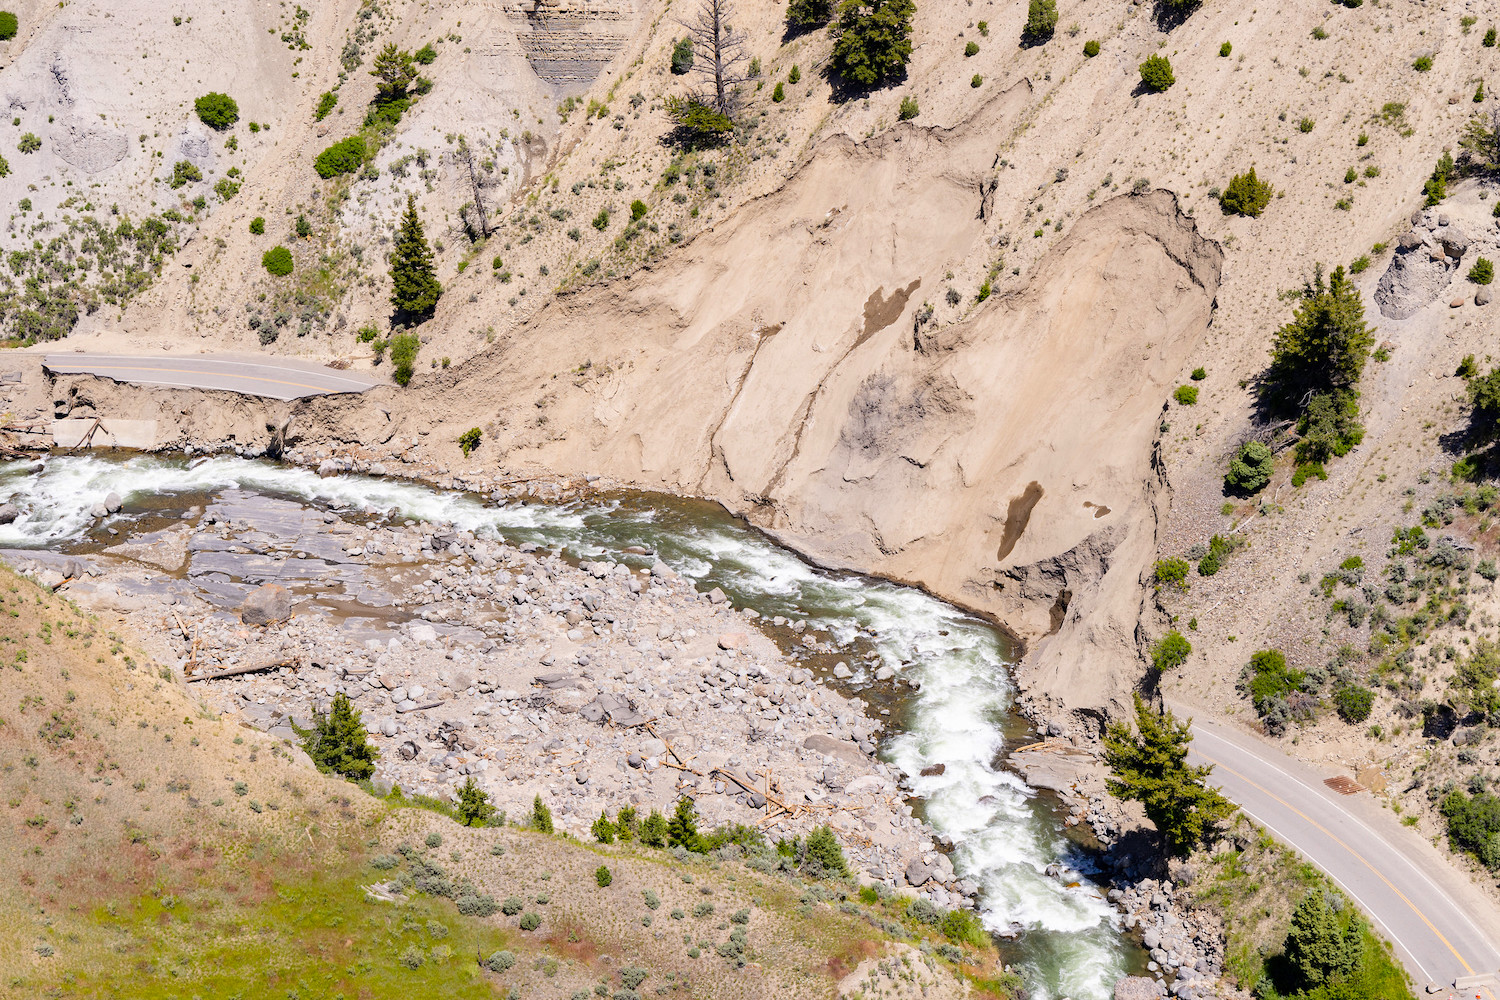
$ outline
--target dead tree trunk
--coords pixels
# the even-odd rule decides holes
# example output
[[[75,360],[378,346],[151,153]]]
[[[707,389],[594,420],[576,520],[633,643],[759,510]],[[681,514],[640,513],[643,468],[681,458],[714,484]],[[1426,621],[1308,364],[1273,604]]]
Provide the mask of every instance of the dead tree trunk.
[[[458,142],[455,155],[459,162],[466,169],[473,197],[472,212],[463,211],[462,213],[471,230],[477,234],[478,238],[485,239],[490,235],[491,229],[484,204],[483,195],[484,180],[480,169],[476,164],[473,152],[465,136],[460,136]]]
[[[681,25],[688,31],[701,58],[694,61],[694,70],[712,79],[713,95],[709,102],[718,113],[732,117],[736,101],[736,88],[748,78],[741,68],[747,60],[745,53],[746,36],[732,27],[734,10],[730,0],[702,0],[697,16]]]

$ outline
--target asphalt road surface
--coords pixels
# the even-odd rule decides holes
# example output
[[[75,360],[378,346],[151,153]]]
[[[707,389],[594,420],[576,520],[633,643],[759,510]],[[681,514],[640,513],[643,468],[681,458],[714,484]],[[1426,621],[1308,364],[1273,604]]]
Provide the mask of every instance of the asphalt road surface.
[[[374,380],[351,372],[340,371],[302,360],[264,356],[221,354],[177,355],[124,355],[75,353],[45,355],[43,365],[55,374],[89,374],[136,385],[228,391],[283,400],[330,394],[363,392],[377,384]]]
[[[1419,992],[1429,983],[1440,985],[1442,998],[1500,1000],[1495,981],[1454,989],[1452,983],[1500,972],[1500,909],[1414,830],[1405,827],[1366,790],[1343,796],[1323,783],[1335,775],[1288,756],[1252,736],[1213,721],[1194,718],[1190,761],[1216,765],[1210,780],[1245,813],[1332,878],[1395,945]],[[1178,716],[1193,714],[1178,708]]]

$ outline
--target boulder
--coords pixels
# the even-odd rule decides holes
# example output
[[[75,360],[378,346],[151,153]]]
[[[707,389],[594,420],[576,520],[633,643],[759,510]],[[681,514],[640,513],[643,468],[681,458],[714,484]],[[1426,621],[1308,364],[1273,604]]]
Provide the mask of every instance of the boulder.
[[[10,503],[6,503],[0,506],[0,524],[8,524],[12,523],[20,516],[21,512],[19,508],[15,505]]]
[[[267,625],[287,620],[291,615],[291,596],[288,590],[280,585],[268,583],[250,593],[245,599],[240,608],[241,621],[248,625]]]
[[[1476,306],[1482,306],[1487,305],[1492,299],[1493,293],[1491,285],[1480,285],[1476,291],[1474,301]],[[3,513],[4,508],[0,508],[0,513]]]
[[[111,491],[104,500],[103,504],[107,512],[111,514],[119,512],[123,505],[122,499],[118,493]]]
[[[1445,224],[1434,232],[1434,237],[1441,245],[1448,256],[1455,258],[1460,258],[1472,247],[1472,241],[1458,225]]]
[[[738,650],[747,648],[749,642],[748,635],[742,632],[720,634],[716,643],[721,650]]]
[[[1115,985],[1113,995],[1115,1000],[1158,1000],[1160,993],[1156,980],[1147,977],[1137,976],[1127,976],[1118,980]]]
[[[908,884],[914,887],[919,887],[931,880],[934,874],[934,869],[919,858],[915,858],[906,866],[905,875]]]
[[[1447,287],[1450,279],[1450,269],[1441,252],[1429,253],[1425,244],[1418,240],[1415,245],[1408,247],[1405,240],[1393,257],[1376,288],[1374,299],[1383,316],[1392,319],[1406,319],[1438,298]]]

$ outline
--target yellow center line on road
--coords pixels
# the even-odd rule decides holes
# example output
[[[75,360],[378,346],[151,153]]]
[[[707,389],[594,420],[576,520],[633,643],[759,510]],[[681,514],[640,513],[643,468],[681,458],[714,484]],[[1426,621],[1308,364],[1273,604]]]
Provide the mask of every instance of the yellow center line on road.
[[[1220,767],[1290,810],[1352,855],[1401,899],[1447,948],[1463,967],[1468,975],[1474,975],[1474,970],[1470,965],[1426,915],[1397,887],[1389,879],[1364,857],[1319,823],[1298,808],[1234,769],[1197,750],[1196,752],[1215,767]]]
[[[322,392],[330,391],[327,387],[268,378],[263,376],[251,376],[222,372],[160,368],[136,365],[128,366],[117,366],[90,364],[77,366],[91,372],[106,371],[141,371],[171,374],[203,376],[207,375],[230,379],[237,379],[262,382],[277,385],[282,385]]]

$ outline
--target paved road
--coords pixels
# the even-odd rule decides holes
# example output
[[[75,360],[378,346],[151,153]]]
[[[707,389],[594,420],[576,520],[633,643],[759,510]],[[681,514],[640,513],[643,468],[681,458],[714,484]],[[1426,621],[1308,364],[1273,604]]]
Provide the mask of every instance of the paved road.
[[[1191,761],[1216,765],[1211,780],[1247,814],[1330,876],[1375,922],[1396,947],[1420,991],[1428,982],[1442,985],[1445,999],[1455,981],[1500,972],[1500,910],[1461,872],[1454,870],[1431,844],[1413,830],[1404,827],[1366,791],[1348,797],[1328,789],[1323,780],[1334,775],[1286,755],[1255,738],[1226,725],[1194,717]],[[1457,997],[1500,1000],[1500,992],[1493,983],[1473,986],[1456,993]],[[1176,706],[1178,716],[1194,714]]]
[[[286,400],[318,395],[363,392],[377,384],[374,380],[349,372],[335,370],[311,362],[267,356],[220,354],[178,355],[119,355],[88,353],[46,354],[42,364],[55,374],[89,374],[138,385],[235,391],[246,394]]]

